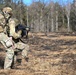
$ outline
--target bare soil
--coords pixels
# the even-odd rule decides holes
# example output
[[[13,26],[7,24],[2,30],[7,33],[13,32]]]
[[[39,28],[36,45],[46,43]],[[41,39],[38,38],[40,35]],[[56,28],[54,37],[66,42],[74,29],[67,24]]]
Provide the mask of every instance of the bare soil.
[[[44,33],[29,33],[29,39],[26,41],[25,37],[23,40],[27,42],[29,44],[30,48],[29,55],[28,54],[29,58],[28,62],[26,62],[28,61],[24,62],[24,66],[20,65],[20,61],[16,61],[18,62],[14,65],[17,66],[13,68],[15,69],[7,70],[3,70],[4,61],[5,55],[5,51],[2,45],[0,48],[0,75],[76,75],[76,34],[74,33],[48,33],[47,37]],[[16,56],[19,57],[21,56]]]

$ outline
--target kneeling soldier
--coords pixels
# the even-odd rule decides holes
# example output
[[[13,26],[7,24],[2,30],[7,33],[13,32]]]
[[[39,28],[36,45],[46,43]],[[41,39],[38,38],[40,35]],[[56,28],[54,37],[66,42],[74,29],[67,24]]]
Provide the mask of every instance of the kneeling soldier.
[[[14,18],[12,18],[12,9],[10,7],[6,7],[2,9],[2,13],[0,15],[1,15],[0,18],[0,29],[1,27],[0,34],[0,41],[4,46],[6,49],[6,55],[4,65],[4,69],[11,69],[13,61],[14,55],[14,51],[19,50],[23,51],[22,52],[22,60],[26,60],[27,56],[28,58],[29,45],[25,44],[18,39],[22,37],[21,36],[22,31],[21,30],[17,32],[15,32],[15,29],[16,23]],[[16,40],[13,40],[14,39]],[[19,41],[16,41],[17,40]]]

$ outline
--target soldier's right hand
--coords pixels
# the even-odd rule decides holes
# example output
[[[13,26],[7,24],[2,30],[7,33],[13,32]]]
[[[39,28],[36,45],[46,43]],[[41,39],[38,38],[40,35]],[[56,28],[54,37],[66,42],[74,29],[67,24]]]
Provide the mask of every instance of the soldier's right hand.
[[[14,34],[13,38],[16,39],[21,38],[21,35],[22,31],[21,30],[19,31],[18,32]]]

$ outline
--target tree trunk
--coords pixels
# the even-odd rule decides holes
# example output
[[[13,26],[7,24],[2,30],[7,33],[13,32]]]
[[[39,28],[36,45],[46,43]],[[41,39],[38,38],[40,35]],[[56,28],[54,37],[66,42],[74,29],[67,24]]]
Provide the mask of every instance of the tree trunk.
[[[64,15],[62,15],[62,19],[63,25],[63,27],[65,22],[64,19]]]
[[[54,22],[53,21],[55,20],[51,19],[51,31],[54,32]]]
[[[58,14],[56,14],[56,32],[58,32]],[[57,11],[56,13],[58,13]]]
[[[68,32],[70,32],[70,19],[71,18],[67,17],[68,21]]]
[[[48,15],[47,24],[47,32],[51,32],[49,30],[50,28],[49,23],[49,19],[50,19]]]

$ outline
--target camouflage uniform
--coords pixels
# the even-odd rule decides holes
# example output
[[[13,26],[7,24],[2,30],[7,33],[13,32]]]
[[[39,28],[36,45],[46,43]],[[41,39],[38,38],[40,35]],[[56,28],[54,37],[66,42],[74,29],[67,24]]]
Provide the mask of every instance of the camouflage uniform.
[[[6,7],[4,8],[3,8],[2,12],[4,13],[0,14],[0,29],[1,27],[0,32],[0,41],[4,46],[6,49],[6,55],[4,65],[4,69],[10,69],[13,62],[14,52],[16,50],[22,50],[22,59],[25,60],[25,59],[28,55],[29,47],[28,45],[21,42],[14,43],[16,42],[12,40],[12,36],[14,39],[17,39],[21,37],[21,31],[18,31],[16,34],[15,29],[15,27],[16,23],[14,19],[15,18],[11,18],[11,13],[12,9],[10,7]],[[7,34],[7,29],[8,31],[7,27],[8,25],[9,29],[9,37]],[[7,26],[6,25],[6,20],[8,20]]]

